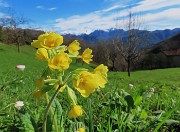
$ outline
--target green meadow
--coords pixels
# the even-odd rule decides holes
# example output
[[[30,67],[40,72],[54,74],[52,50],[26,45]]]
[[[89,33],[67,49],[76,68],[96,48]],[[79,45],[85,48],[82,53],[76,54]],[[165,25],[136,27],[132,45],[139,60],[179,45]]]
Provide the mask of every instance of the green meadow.
[[[54,110],[54,117],[48,116],[48,124],[47,131],[67,131],[71,132],[78,131],[78,127],[83,127],[88,132],[132,132],[178,132],[180,128],[180,68],[170,68],[168,69],[142,70],[143,71],[132,71],[131,77],[127,77],[127,72],[108,72],[108,82],[105,87],[98,90],[87,98],[83,98],[77,91],[75,93],[78,99],[78,104],[82,106],[84,112],[83,116],[76,119],[69,119],[67,114],[70,109],[70,103],[67,99],[66,90],[58,95],[52,106],[52,110]],[[44,113],[46,106],[46,102],[44,99],[45,95],[39,100],[34,97],[33,91],[37,89],[34,83],[36,79],[40,77],[43,70],[47,67],[46,62],[43,62],[36,59],[34,54],[36,49],[27,45],[21,47],[21,52],[17,53],[17,47],[13,45],[7,45],[0,43],[0,132],[18,131],[31,132],[35,131],[40,132],[42,131],[42,126]],[[69,70],[72,70],[81,67],[91,70],[97,65],[93,64],[87,65],[73,60]],[[23,101],[24,105],[21,110],[17,110],[14,106],[15,101]],[[26,66],[24,71],[17,70],[15,67],[21,64]],[[51,90],[46,97],[51,97],[55,91]],[[55,127],[54,122],[56,116],[56,121],[58,128]],[[133,86],[129,86],[130,83]]]

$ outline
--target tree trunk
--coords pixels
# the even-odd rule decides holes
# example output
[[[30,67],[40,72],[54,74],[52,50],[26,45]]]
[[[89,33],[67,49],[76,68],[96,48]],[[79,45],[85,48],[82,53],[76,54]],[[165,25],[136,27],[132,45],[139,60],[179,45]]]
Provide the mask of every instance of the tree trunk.
[[[18,48],[18,53],[20,53],[20,44],[19,43],[17,44]]]
[[[113,71],[115,71],[115,60],[113,60],[112,63],[113,63],[112,68]]]
[[[128,75],[130,78],[130,60],[129,58],[127,62],[128,64]]]

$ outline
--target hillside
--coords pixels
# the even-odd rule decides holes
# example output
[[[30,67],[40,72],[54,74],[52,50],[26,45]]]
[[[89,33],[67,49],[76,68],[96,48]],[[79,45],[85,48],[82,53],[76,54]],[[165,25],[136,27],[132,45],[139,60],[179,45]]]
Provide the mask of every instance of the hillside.
[[[175,51],[179,49],[180,49],[180,33],[176,34],[176,35],[171,37],[171,38],[165,40],[159,43],[154,47],[153,46],[152,52],[157,53],[163,51]]]
[[[165,68],[176,67],[180,67],[180,33],[170,38],[159,43],[152,47],[146,55],[147,55],[145,59],[144,60],[144,64],[150,69]]]

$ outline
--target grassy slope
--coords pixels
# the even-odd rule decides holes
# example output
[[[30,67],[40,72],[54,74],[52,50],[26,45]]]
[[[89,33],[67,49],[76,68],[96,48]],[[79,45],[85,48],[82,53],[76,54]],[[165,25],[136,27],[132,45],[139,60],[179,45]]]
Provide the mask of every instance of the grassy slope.
[[[5,45],[0,43],[0,75],[2,71],[3,72],[6,72],[15,68],[15,66],[19,64],[23,64],[26,65],[26,70],[31,71],[36,71],[34,72],[41,71],[46,65],[46,63],[45,62],[41,62],[35,59],[34,52],[35,54],[35,50],[33,47],[29,46],[22,46],[21,49],[21,53],[18,53],[17,51],[17,47],[13,45]],[[126,72],[109,72],[109,79],[117,79],[117,78],[126,80],[126,83],[134,83],[139,80],[150,81],[157,82],[173,84],[180,86],[180,80],[179,82],[180,76],[180,68],[169,68],[171,69],[167,69],[149,70],[132,72],[131,75],[132,75],[130,78],[128,77]],[[77,64],[70,67],[74,69],[78,67],[78,66],[83,66],[80,64]],[[86,65],[84,65],[83,67],[90,68]]]
[[[16,65],[17,65],[21,64],[26,65],[26,70],[29,71],[33,71],[38,72],[44,69],[45,66],[47,65],[46,62],[43,62],[36,59],[34,54],[35,54],[36,49],[33,47],[27,45],[23,46],[21,46],[21,51],[19,54],[17,51],[17,47],[13,45],[7,45],[0,43],[0,75],[2,71],[3,72],[8,72],[10,70],[14,70]],[[71,69],[75,69],[81,66],[81,67],[90,68],[88,65],[79,63],[80,64],[73,65],[72,63]],[[73,63],[75,63],[74,61]]]
[[[44,65],[42,64],[44,63],[41,63],[35,59],[34,55],[35,49],[33,47],[27,46],[23,46],[21,47],[21,51],[19,54],[17,51],[17,47],[13,45],[8,45],[0,44],[0,72],[3,71],[7,71],[11,69],[14,69],[16,65],[22,64],[27,66],[26,67],[27,69],[31,68],[35,69],[33,68],[38,68]]]
[[[175,85],[180,87],[180,68],[169,68],[167,69],[162,69],[152,70],[136,71],[131,73],[131,78],[127,77],[127,73],[125,72],[118,72],[120,73],[114,72],[110,72],[109,74],[110,78],[119,78],[127,80],[127,83],[135,83],[135,81],[141,80],[147,82],[157,82],[167,84]]]

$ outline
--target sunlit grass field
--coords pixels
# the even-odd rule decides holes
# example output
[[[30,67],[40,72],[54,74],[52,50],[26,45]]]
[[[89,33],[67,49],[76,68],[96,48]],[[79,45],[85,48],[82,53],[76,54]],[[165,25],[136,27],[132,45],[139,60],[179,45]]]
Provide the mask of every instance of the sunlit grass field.
[[[62,113],[57,116],[61,118],[60,124],[64,127],[64,131],[77,131],[77,126],[79,125],[84,127],[86,131],[92,131],[91,126],[94,131],[103,132],[112,132],[116,131],[125,132],[135,132],[166,131],[168,132],[180,130],[180,75],[180,68],[172,68],[168,69],[147,70],[141,71],[133,71],[130,78],[128,77],[126,72],[108,72],[108,83],[105,88],[99,90],[87,98],[82,98],[77,91],[78,103],[83,106],[85,114],[76,120],[71,120],[67,118],[67,114],[70,108],[69,102],[66,99],[66,94],[60,93],[57,98],[61,105],[62,109],[57,109]],[[35,99],[32,93],[36,88],[34,82],[41,74],[41,73],[46,66],[46,62],[39,61],[34,57],[35,50],[33,47],[26,45],[21,47],[21,52],[17,53],[17,47],[13,45],[5,45],[0,43],[0,131],[18,131],[20,130],[29,132],[30,131],[42,131],[42,121],[46,101]],[[90,70],[96,65],[88,65],[80,63],[76,63],[74,59],[69,70],[72,70],[78,67],[84,67]],[[23,111],[17,111],[14,107],[14,103],[19,100],[23,101],[25,104]],[[26,66],[25,71],[20,71],[15,68],[15,66],[21,64]],[[88,105],[87,106],[89,100],[91,103],[91,111]],[[54,131],[53,124],[50,130]],[[133,87],[129,87],[129,83],[133,85]],[[152,87],[154,91],[150,91]],[[51,91],[48,95],[51,96]]]

